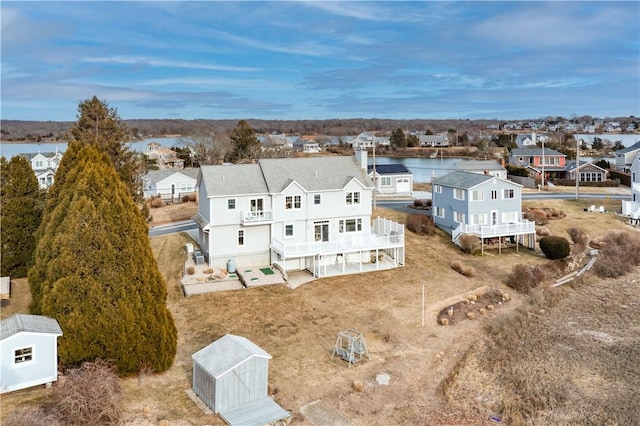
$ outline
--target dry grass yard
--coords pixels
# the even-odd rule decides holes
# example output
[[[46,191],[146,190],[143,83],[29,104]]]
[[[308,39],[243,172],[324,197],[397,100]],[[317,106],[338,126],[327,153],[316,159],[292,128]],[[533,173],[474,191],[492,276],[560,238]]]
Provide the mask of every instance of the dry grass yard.
[[[348,417],[354,425],[495,425],[489,417],[501,411],[516,424],[627,424],[633,414],[640,419],[638,389],[640,382],[637,360],[640,355],[640,330],[634,315],[640,305],[640,271],[609,283],[587,275],[581,283],[548,290],[532,299],[514,292],[503,283],[515,264],[540,264],[547,261],[538,251],[506,249],[500,256],[492,249],[483,256],[466,255],[451,245],[449,237],[439,231],[435,236],[406,235],[406,266],[393,270],[317,280],[293,290],[279,286],[207,294],[184,298],[179,285],[188,237],[180,233],[150,239],[169,291],[168,304],[179,330],[178,351],[174,364],[167,372],[123,379],[126,405],[125,424],[154,425],[165,419],[172,425],[224,425],[219,417],[203,413],[185,392],[191,387],[192,354],[227,333],[245,336],[271,354],[269,377],[277,403],[292,413],[291,425],[312,426],[300,413],[301,406],[320,399]],[[580,227],[594,240],[610,229],[633,230],[615,215],[583,212],[591,203],[619,209],[619,200],[525,202],[525,207],[555,207],[567,213],[564,219],[550,221],[547,226],[553,235],[567,236],[567,228]],[[473,319],[446,326],[436,324],[439,311],[493,287],[510,294],[511,301]],[[330,358],[339,331],[354,329],[363,332],[371,358],[348,368],[343,361]],[[39,388],[2,396],[2,414],[37,398],[47,390]],[[475,277],[466,278],[449,267],[454,259],[476,269]],[[404,222],[407,215],[379,208],[373,213]],[[391,376],[389,385],[378,385],[374,377],[383,372]],[[27,309],[16,301],[2,316]],[[425,296],[424,327],[422,323],[422,291]],[[362,389],[354,389],[353,382],[362,382]]]

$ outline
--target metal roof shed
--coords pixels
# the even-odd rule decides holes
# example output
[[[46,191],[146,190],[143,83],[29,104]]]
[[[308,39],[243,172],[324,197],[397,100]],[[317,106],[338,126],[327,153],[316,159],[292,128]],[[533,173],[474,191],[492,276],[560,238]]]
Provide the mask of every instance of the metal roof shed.
[[[244,337],[228,334],[193,354],[193,391],[209,407],[231,425],[265,425],[291,416],[268,396],[268,364],[271,355]]]

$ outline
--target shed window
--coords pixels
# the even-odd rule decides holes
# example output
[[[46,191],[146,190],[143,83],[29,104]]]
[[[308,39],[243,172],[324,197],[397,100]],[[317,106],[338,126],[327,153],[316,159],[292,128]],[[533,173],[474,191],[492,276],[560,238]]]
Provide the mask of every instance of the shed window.
[[[17,349],[14,352],[14,364],[19,364],[29,362],[33,360],[33,347],[27,347],[23,348]]]

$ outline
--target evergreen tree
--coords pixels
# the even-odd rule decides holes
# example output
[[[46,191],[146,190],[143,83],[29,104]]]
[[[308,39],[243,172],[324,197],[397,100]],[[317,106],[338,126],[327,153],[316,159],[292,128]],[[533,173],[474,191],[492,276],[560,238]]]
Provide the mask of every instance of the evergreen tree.
[[[126,145],[131,139],[131,133],[127,126],[121,120],[115,108],[109,108],[105,101],[99,100],[96,96],[80,103],[78,109],[78,121],[73,125],[68,134],[69,141],[77,141],[82,143],[95,145],[111,159],[121,179],[127,186],[134,200],[138,202],[142,200],[142,189],[141,176],[144,166],[144,162],[141,156],[133,151]]]
[[[110,159],[91,145],[85,145],[73,154],[75,164],[67,165],[64,186],[58,188],[57,202],[48,204],[46,215],[41,228],[34,266],[29,273],[34,299],[32,313],[40,313],[57,319],[65,335],[59,340],[59,354],[62,364],[73,365],[100,358],[113,361],[119,373],[124,375],[136,372],[146,365],[156,371],[163,371],[170,367],[176,352],[177,333],[173,319],[166,306],[166,285],[159,271],[149,243],[145,221],[124,184],[120,180]],[[63,162],[70,158],[64,155]]]
[[[233,151],[231,160],[234,162],[244,159],[253,159],[258,158],[260,151],[260,144],[255,135],[253,128],[244,120],[240,120],[230,135],[230,139],[233,146]]]
[[[1,276],[25,277],[30,266],[36,243],[35,234],[40,224],[44,205],[44,192],[40,189],[34,173],[28,161],[23,156],[14,156],[8,163],[3,156],[0,160],[1,177],[0,182],[0,232],[2,256],[1,261]]]
[[[390,137],[390,143],[392,147],[401,148],[405,148],[407,145],[406,137],[402,129],[398,128],[397,129],[393,131]]]

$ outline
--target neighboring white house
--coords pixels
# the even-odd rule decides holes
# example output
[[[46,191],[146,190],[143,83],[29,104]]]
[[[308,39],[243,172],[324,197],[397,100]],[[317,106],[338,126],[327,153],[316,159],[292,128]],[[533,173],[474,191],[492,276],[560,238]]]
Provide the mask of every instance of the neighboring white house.
[[[445,147],[449,146],[449,138],[447,132],[443,132],[435,135],[419,135],[418,140],[419,138],[419,146],[424,147]]]
[[[209,407],[223,418],[229,425],[248,426],[254,425],[259,426],[270,424],[289,418],[290,413],[281,408],[268,394],[268,366],[271,355],[245,337],[227,334],[192,355],[193,365],[192,389],[197,396]]]
[[[380,137],[368,132],[362,132],[357,136],[350,141],[352,148],[356,151],[365,149],[373,148],[374,145],[380,147],[380,146],[389,147],[390,145],[390,137]]]
[[[537,147],[537,143],[541,142],[547,143],[551,141],[550,137],[546,135],[541,134],[537,134],[533,132],[529,134],[517,134],[515,142],[518,148],[530,148]]]
[[[462,171],[471,173],[484,174],[501,178],[507,180],[507,170],[502,164],[497,161],[491,160],[463,160],[454,163],[450,168],[456,171]]]
[[[53,184],[56,170],[59,166],[64,154],[56,151],[55,153],[21,153],[20,155],[28,160],[33,170],[38,181],[39,187],[42,189],[47,189]]]
[[[504,237],[509,237],[530,248],[535,248],[535,223],[522,219],[522,208],[521,185],[513,182],[489,175],[464,172],[451,172],[432,181],[432,213],[435,224],[439,227],[452,235],[452,241],[458,245],[460,234],[472,234],[477,236],[483,241],[487,239],[500,239]]]
[[[16,314],[0,321],[0,393],[9,392],[43,384],[51,383],[57,380],[57,338],[63,334],[57,320],[48,317],[35,315]]]
[[[622,214],[630,217],[636,219],[640,218],[640,152],[637,154],[630,167],[631,189],[631,199],[628,201],[622,201]]]
[[[640,141],[628,147],[621,150],[615,152],[616,170],[626,172],[630,170],[631,165],[636,157],[639,152],[640,154]]]
[[[193,219],[199,226],[198,242],[211,267],[225,267],[231,258],[239,267],[277,264],[282,271],[307,270],[317,277],[361,272],[404,265],[404,225],[381,218],[372,219],[372,206],[373,184],[363,169],[348,155],[283,159],[262,159],[253,164],[201,166],[197,182],[199,196],[198,213]]]
[[[156,142],[150,142],[146,147],[145,155],[152,159],[156,160],[158,165],[161,169],[166,168],[180,169],[184,168],[184,160],[178,158],[176,152],[168,148],[163,147],[162,145]]]
[[[150,198],[159,196],[164,199],[173,199],[177,197],[179,199],[184,195],[196,192],[196,180],[199,173],[199,168],[185,168],[180,170],[172,169],[163,169],[150,171],[143,177],[144,193],[144,198]]]

